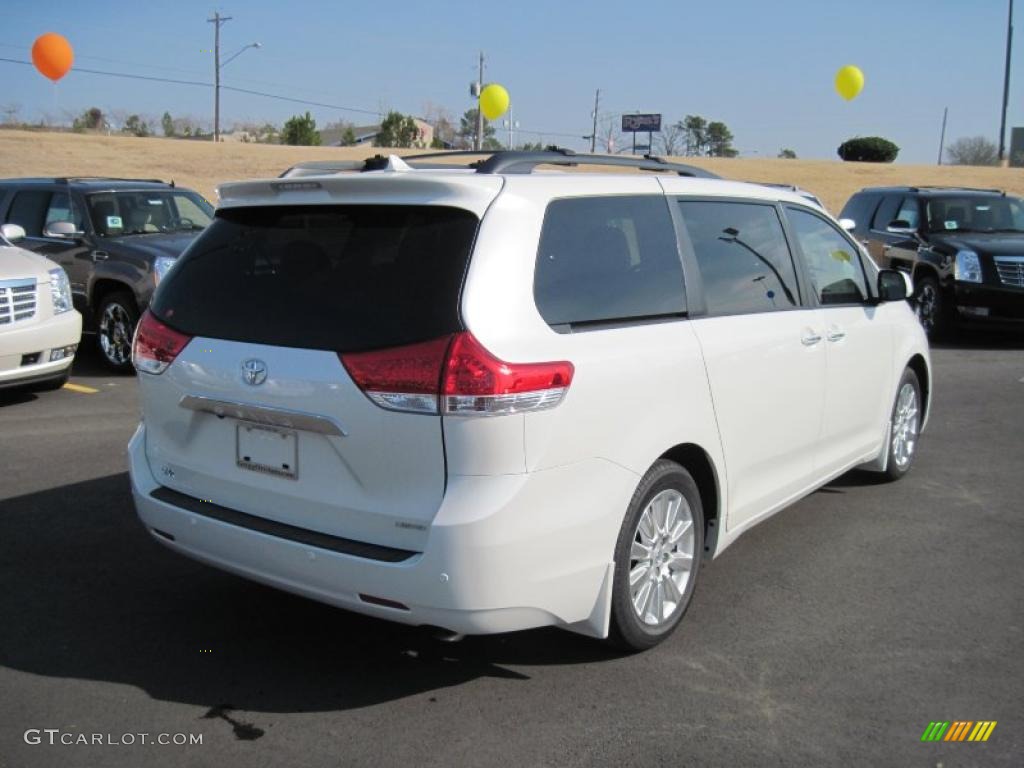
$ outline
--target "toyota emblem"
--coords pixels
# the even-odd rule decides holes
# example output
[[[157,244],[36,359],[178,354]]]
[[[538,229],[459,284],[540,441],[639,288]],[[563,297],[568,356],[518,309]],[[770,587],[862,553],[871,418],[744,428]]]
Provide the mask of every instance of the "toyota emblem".
[[[245,360],[242,364],[242,379],[244,383],[253,386],[261,385],[267,379],[267,367],[264,361],[254,358]]]

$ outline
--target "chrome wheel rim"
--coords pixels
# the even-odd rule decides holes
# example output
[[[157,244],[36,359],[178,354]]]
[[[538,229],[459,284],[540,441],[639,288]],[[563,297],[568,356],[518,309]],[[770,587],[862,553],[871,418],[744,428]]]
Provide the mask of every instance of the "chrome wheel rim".
[[[693,514],[684,496],[674,488],[660,492],[652,498],[640,516],[631,544],[629,581],[632,606],[636,615],[646,626],[656,627],[665,623],[674,615],[682,602],[692,576],[695,543]]]
[[[931,329],[934,324],[937,300],[937,294],[935,289],[931,284],[926,282],[921,287],[917,302],[917,313],[920,323],[927,329]]]
[[[111,303],[105,308],[100,321],[99,332],[99,339],[105,357],[114,364],[123,365],[131,359],[132,327],[131,318],[127,310],[119,304]]]
[[[918,431],[918,411],[917,394],[912,384],[908,382],[901,387],[897,400],[892,426],[892,444],[893,458],[897,466],[902,469],[908,466],[912,459],[915,450]]]

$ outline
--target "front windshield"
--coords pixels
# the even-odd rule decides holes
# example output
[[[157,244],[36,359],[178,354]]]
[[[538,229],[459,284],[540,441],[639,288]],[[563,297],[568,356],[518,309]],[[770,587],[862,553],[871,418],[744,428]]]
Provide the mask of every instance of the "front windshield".
[[[213,207],[196,193],[184,190],[142,190],[92,193],[86,196],[90,216],[95,232],[100,236],[139,235],[180,231],[197,231],[203,229],[212,221]]]
[[[965,196],[946,196],[929,199],[926,206],[927,221],[930,232],[1024,232],[1024,201],[1017,198],[998,196],[965,195]]]

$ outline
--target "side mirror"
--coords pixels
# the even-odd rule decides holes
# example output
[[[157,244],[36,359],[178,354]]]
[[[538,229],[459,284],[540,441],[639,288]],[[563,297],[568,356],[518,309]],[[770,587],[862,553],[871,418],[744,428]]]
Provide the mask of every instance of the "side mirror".
[[[849,233],[853,234],[856,228],[856,223],[853,219],[845,218],[841,218],[838,222],[842,229]]]
[[[897,220],[890,221],[886,228],[887,232],[894,234],[899,234],[912,235],[916,234],[916,228],[912,227],[908,221],[897,219]]]
[[[56,221],[48,224],[43,228],[43,237],[62,239],[73,239],[83,236],[84,232],[78,230],[74,223],[69,221]]]
[[[1,226],[0,231],[5,239],[12,243],[13,243],[23,240],[26,236],[26,232],[22,226],[12,223],[8,223]]]
[[[909,287],[910,283],[909,274],[896,270],[882,269],[878,274],[878,294],[880,302],[901,301],[906,300],[910,294]]]

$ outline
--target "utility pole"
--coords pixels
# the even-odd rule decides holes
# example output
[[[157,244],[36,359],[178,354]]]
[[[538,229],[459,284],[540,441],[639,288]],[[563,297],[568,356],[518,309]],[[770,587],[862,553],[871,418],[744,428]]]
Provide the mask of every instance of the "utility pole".
[[[1013,37],[1013,0],[1009,0],[1009,10],[1007,31],[1006,54],[1002,108],[1000,133],[999,152],[998,158],[1001,164],[1004,159],[1005,153],[1005,140],[1006,118],[1008,102],[1011,65],[1012,37]]]
[[[478,151],[482,150],[484,125],[484,120],[480,104],[479,96],[483,88],[484,66],[484,53],[481,51],[479,55],[479,65],[477,85],[477,109],[476,132],[474,145],[474,149]]]
[[[215,12],[214,17],[207,20],[215,25],[215,44],[214,49],[215,71],[215,92],[214,115],[214,143],[219,142],[220,133],[219,129],[220,105],[220,26],[233,17],[220,16],[219,12]]]
[[[942,158],[944,146],[944,140],[946,129],[948,110],[947,106],[944,110],[938,155],[938,165],[942,165]]]
[[[600,89],[596,89],[593,114],[593,118],[591,140],[591,146],[590,150],[591,154],[595,154],[596,146],[598,115],[600,94]]]

